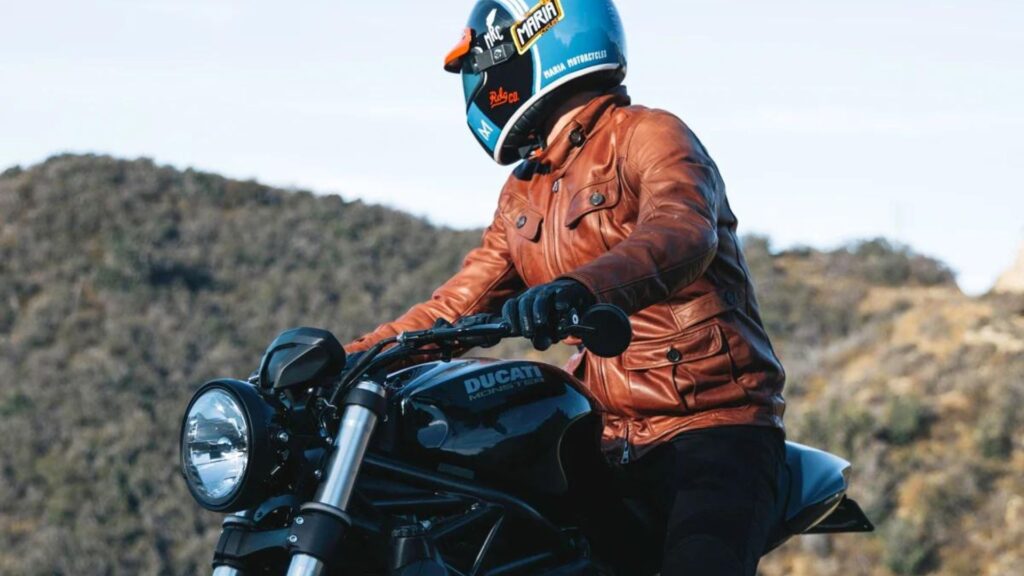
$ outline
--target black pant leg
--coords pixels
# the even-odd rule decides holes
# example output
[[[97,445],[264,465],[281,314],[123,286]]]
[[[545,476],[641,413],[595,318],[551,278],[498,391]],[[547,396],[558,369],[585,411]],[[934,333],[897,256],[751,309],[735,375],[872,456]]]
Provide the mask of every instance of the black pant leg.
[[[776,506],[777,478],[784,454],[782,431],[763,427],[736,426],[716,428],[683,433],[671,441],[672,450],[665,455],[672,461],[665,470],[669,474],[662,495],[668,513],[661,576],[753,576],[777,515]]]

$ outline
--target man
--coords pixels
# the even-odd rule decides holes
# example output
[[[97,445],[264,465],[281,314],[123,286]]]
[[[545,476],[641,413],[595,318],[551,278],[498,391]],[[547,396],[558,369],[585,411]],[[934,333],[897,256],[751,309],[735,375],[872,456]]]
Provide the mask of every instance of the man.
[[[622,85],[626,70],[625,42],[617,12],[610,0],[542,0],[531,8],[522,0],[478,0],[461,41],[446,59],[445,69],[461,74],[470,130],[487,153],[499,164],[519,162],[500,194],[497,211],[479,246],[467,256],[462,269],[425,302],[345,347],[354,353],[398,332],[429,327],[437,320],[500,311],[541,349],[550,345],[560,313],[600,302],[617,305],[630,315],[635,339],[622,357],[606,359],[580,352],[570,364],[604,414],[603,448],[631,487],[656,511],[665,536],[662,575],[754,575],[773,517],[777,471],[783,456],[783,371],[763,328],[749,273],[736,234],[736,223],[716,166],[698,139],[678,118],[666,112],[632,105]]]

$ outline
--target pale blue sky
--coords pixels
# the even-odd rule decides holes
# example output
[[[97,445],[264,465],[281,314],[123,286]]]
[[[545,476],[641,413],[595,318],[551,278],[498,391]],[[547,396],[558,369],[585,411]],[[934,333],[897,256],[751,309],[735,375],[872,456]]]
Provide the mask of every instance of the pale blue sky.
[[[630,67],[627,83],[636,102],[671,110],[688,122],[705,142],[723,172],[742,231],[768,233],[780,247],[801,244],[828,247],[855,238],[885,234],[945,260],[959,272],[961,284],[973,293],[987,289],[1024,241],[1024,143],[1024,4],[1021,0],[705,1],[623,1],[619,5],[628,36]],[[0,167],[32,164],[58,151],[99,152],[128,157],[149,156],[161,162],[387,203],[456,227],[485,225],[507,172],[482,153],[463,124],[460,82],[441,71],[441,57],[458,37],[472,0],[287,2],[216,0],[94,0],[90,2],[0,0]]]

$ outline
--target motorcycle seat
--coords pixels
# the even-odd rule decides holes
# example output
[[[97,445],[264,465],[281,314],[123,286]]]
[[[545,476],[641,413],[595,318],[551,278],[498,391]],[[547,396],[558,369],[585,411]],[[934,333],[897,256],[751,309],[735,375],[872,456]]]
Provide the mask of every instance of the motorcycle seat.
[[[833,454],[798,443],[786,441],[785,471],[780,476],[781,489],[780,494],[786,497],[784,521],[788,530],[795,535],[812,527],[834,510],[845,494],[848,486],[849,462]]]

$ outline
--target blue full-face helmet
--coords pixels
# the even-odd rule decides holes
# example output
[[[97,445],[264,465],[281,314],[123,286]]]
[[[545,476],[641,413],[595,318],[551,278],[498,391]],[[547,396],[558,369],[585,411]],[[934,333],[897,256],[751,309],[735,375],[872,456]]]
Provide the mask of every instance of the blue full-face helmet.
[[[623,28],[617,11],[611,0],[541,0],[531,5],[525,0],[478,0],[473,8],[461,41],[445,58],[445,70],[461,74],[469,127],[477,140],[498,164],[510,164],[523,158],[540,144],[538,129],[552,111],[572,95],[585,90],[605,90],[620,85],[626,75],[626,49]]]

